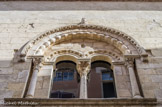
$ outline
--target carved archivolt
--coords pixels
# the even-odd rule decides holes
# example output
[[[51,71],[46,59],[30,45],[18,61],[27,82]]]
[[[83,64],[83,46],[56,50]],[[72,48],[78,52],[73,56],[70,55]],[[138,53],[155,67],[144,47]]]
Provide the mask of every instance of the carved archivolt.
[[[79,30],[65,32],[61,34],[59,33],[60,34],[51,35],[50,38],[46,39],[46,41],[42,42],[36,49],[35,53],[32,54],[39,55],[43,54],[44,50],[50,46],[55,44],[59,44],[59,43],[73,39],[91,39],[100,41],[108,43],[113,45],[119,49],[123,54],[131,54],[131,51],[128,46],[126,46],[123,42],[116,38],[115,38],[112,36],[108,34],[102,32],[98,32],[90,30],[83,30],[79,29]],[[132,50],[134,50],[133,48]]]
[[[60,28],[48,31],[40,35],[36,38],[29,42],[24,48],[21,53],[23,54],[27,54],[30,49],[36,45],[40,43],[38,46],[36,50],[38,52],[42,49],[49,46],[50,45],[54,43],[57,43],[66,40],[68,37],[68,39],[72,39],[73,37],[77,37],[77,36],[81,37],[82,38],[86,38],[99,40],[104,41],[111,43],[112,43],[119,48],[121,48],[125,50],[127,49],[129,52],[128,46],[124,43],[121,41],[126,40],[123,42],[129,42],[129,45],[132,45],[138,52],[140,54],[144,51],[143,48],[140,47],[135,40],[126,34],[122,32],[118,31],[114,29],[101,26],[91,25],[72,25],[70,26],[60,27]],[[41,43],[39,42],[43,40],[43,39],[47,39],[43,42]],[[83,35],[81,36],[78,35]]]
[[[77,57],[75,58],[79,58],[83,57],[83,54],[79,52],[72,50],[57,50],[59,51],[54,51],[47,56],[45,56],[45,61],[48,62],[54,62],[55,60],[58,56],[71,55]]]
[[[72,25],[68,26],[62,27],[52,30],[48,31],[40,35],[39,35],[34,39],[29,42],[22,50],[20,56],[25,56],[39,55],[43,55],[46,50],[49,47],[53,45],[58,44],[65,41],[75,39],[89,39],[96,40],[100,41],[105,42],[114,46],[119,49],[122,53],[123,55],[127,54],[131,55],[135,54],[143,57],[143,58],[147,57],[147,55],[144,49],[131,37],[124,33],[114,29],[106,27],[93,25]]]
[[[90,59],[94,56],[98,56],[102,55],[106,56],[110,58],[114,61],[123,61],[123,60],[122,56],[118,55],[114,52],[113,51],[101,50],[89,51],[85,53],[78,52],[73,50],[65,50],[67,49],[63,50],[53,51],[47,56],[45,56],[45,62],[56,62],[54,61],[58,58],[56,57],[68,55],[74,56],[78,59],[82,59],[86,58]]]

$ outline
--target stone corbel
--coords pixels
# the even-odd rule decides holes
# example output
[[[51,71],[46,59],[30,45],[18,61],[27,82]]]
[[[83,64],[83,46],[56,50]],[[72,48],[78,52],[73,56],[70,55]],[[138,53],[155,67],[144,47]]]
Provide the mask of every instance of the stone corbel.
[[[142,54],[141,56],[141,60],[144,62],[148,62],[148,54],[146,53],[147,54]]]
[[[25,60],[26,54],[22,54],[21,55],[20,50],[16,49],[14,49],[14,57],[13,61],[16,62],[25,62]]]
[[[146,49],[142,48],[141,53],[141,60],[144,62],[148,62],[148,53],[144,50]]]

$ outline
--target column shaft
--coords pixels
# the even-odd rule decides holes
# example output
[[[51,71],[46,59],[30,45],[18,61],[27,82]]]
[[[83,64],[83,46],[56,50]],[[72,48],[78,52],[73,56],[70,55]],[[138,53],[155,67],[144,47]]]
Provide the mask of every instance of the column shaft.
[[[87,75],[82,75],[81,77],[80,90],[80,98],[82,99],[86,99],[87,97]]]
[[[34,96],[35,89],[36,85],[37,79],[38,70],[36,70],[38,69],[34,70],[32,75],[30,83],[26,97],[29,98],[33,98]]]
[[[133,67],[128,67],[130,80],[131,84],[132,92],[133,98],[141,98],[141,97],[139,89],[136,78],[135,73]]]

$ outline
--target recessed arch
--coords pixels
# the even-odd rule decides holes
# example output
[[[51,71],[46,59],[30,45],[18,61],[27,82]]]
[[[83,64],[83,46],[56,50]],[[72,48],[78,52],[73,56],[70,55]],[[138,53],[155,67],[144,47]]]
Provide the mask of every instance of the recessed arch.
[[[111,62],[114,62],[113,59],[112,60],[109,56],[103,55],[94,55],[96,56],[92,56],[91,59],[91,63],[95,62],[96,61],[103,61],[107,62],[111,64],[111,68],[113,68],[113,63]]]
[[[66,61],[67,60],[77,63],[77,57],[70,55],[58,55],[57,57],[56,55],[54,59],[52,59],[52,62],[54,62],[54,65],[59,62],[62,61]]]

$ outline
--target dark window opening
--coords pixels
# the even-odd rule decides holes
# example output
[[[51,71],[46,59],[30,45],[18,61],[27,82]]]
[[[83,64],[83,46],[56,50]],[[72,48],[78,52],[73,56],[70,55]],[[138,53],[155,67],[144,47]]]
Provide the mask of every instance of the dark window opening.
[[[49,97],[54,98],[75,98],[75,95],[72,93],[66,92],[62,92],[59,91],[51,93],[51,96]]]
[[[108,83],[103,83],[103,92],[104,98],[111,98],[115,97],[115,95],[114,86],[112,82]]]

